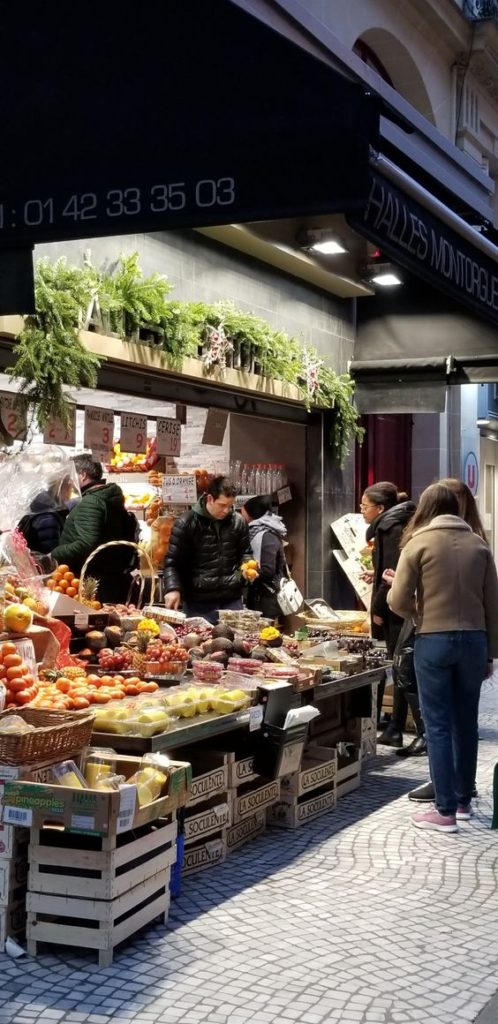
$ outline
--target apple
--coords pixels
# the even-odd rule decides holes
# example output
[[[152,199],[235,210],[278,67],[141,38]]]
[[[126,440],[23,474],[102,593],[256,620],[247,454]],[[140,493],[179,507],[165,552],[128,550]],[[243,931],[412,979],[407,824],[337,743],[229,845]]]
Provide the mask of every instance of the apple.
[[[22,634],[27,631],[31,625],[33,620],[33,613],[31,609],[22,604],[13,604],[7,606],[3,614],[5,628],[10,632]]]

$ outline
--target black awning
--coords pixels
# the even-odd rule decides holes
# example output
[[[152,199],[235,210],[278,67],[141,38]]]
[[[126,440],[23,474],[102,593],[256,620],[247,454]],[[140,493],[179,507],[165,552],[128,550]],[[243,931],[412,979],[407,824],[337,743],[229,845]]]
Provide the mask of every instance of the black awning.
[[[118,0],[85,5],[81,25],[69,16],[67,4],[57,0],[49,4],[30,4],[28,19],[23,4],[3,5],[2,34],[8,41],[0,65],[0,89],[5,112],[2,137],[4,154],[0,175],[0,241],[42,241],[263,220],[353,208],[366,202],[369,186],[368,153],[378,134],[378,107],[359,84],[352,83],[310,53],[226,0],[153,0],[129,9]]]
[[[372,171],[369,198],[361,212],[350,213],[347,218],[352,227],[375,244],[394,261],[491,323],[498,325],[498,262],[432,213],[414,198],[403,192],[377,171]]]

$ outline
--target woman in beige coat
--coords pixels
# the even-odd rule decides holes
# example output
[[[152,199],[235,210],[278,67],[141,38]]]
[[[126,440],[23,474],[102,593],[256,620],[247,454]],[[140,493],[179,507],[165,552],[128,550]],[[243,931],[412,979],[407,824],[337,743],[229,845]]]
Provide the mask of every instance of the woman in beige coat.
[[[475,777],[478,741],[478,708],[482,681],[491,670],[492,659],[498,656],[498,578],[489,546],[460,518],[457,498],[449,488],[439,483],[430,486],[423,493],[416,513],[402,542],[402,551],[388,600],[393,611],[404,618],[413,617],[416,625],[415,665],[435,793],[435,809],[415,814],[411,820],[418,827],[447,832],[457,832],[457,821],[471,818],[471,800]]]

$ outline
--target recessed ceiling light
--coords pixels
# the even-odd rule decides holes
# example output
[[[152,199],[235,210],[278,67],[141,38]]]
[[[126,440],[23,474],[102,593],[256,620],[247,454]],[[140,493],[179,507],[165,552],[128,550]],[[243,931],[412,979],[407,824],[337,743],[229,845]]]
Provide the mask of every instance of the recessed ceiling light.
[[[308,252],[312,251],[324,255],[335,255],[345,253],[349,251],[343,239],[332,230],[325,228],[312,228],[301,231],[298,236],[297,240],[300,247]]]
[[[344,253],[348,251],[342,241],[336,237],[315,242],[310,246],[311,250],[324,255],[332,255]]]

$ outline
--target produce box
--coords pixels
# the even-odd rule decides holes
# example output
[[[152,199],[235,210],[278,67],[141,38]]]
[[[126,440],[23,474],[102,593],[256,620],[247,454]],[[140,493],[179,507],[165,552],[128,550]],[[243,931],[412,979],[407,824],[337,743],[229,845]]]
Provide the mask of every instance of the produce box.
[[[338,749],[333,747],[319,746],[310,746],[308,752],[310,756],[327,758],[335,755],[337,757],[336,786],[336,795],[338,799],[359,788],[360,784],[361,760],[361,748],[348,742],[348,757],[343,753],[341,748],[343,747],[342,740]]]
[[[266,828],[266,816],[264,809],[236,823],[226,830],[226,851],[227,855],[244,845],[264,832]]]
[[[316,791],[311,795],[299,796],[286,795],[267,812],[267,824],[285,828],[297,828],[309,821],[334,809],[336,805],[336,792],[334,782],[329,787]]]
[[[363,740],[370,737],[375,736],[377,731],[376,722],[373,717],[349,718],[346,724],[346,733],[348,738],[358,746],[361,747]]]
[[[226,794],[228,786],[228,754],[209,751],[190,750],[182,748],[181,754],[192,764],[192,779],[188,805],[190,807],[208,799],[218,793]]]
[[[226,854],[225,830],[221,830],[220,834],[185,847],[182,870],[182,875],[190,875],[209,868],[224,861]]]
[[[235,789],[242,785],[255,781],[259,777],[254,768],[254,753],[247,756],[241,756],[234,752],[228,755],[229,759],[229,779],[228,783],[229,787]]]
[[[186,804],[190,792],[191,776],[191,764],[184,762],[172,762],[169,777],[160,798],[142,807],[138,806],[136,786],[123,786],[119,792],[109,792],[86,789],[73,789],[60,786],[22,781],[5,783],[3,819],[5,823],[40,828],[48,824],[60,825],[75,832],[113,835],[155,820]],[[141,760],[133,757],[118,757],[115,762],[115,772],[128,778],[141,766]]]
[[[290,795],[298,797],[305,795],[315,789],[322,788],[329,785],[333,785],[337,770],[337,755],[327,758],[313,757],[308,751],[303,760],[301,770],[295,773],[285,776],[281,781],[281,795]]]
[[[9,936],[19,941],[24,937],[26,924],[26,899],[25,888],[22,888],[12,893],[9,902],[6,906],[0,908],[0,952],[4,952],[6,940]]]
[[[185,843],[188,844],[217,832],[231,824],[231,808],[228,798],[228,794],[217,795],[201,805],[196,805],[193,809],[187,808],[184,823]]]
[[[280,780],[266,781],[262,786],[259,779],[256,784],[252,783],[237,790],[233,800],[233,820],[234,824],[254,815],[257,811],[261,811],[277,801],[280,795]]]
[[[36,662],[40,667],[44,667],[51,668],[55,663],[59,654],[60,646],[53,633],[48,628],[33,624],[26,633],[18,634],[13,638],[11,634],[0,635],[0,642],[7,639],[21,646],[23,641],[29,640],[33,645]]]

